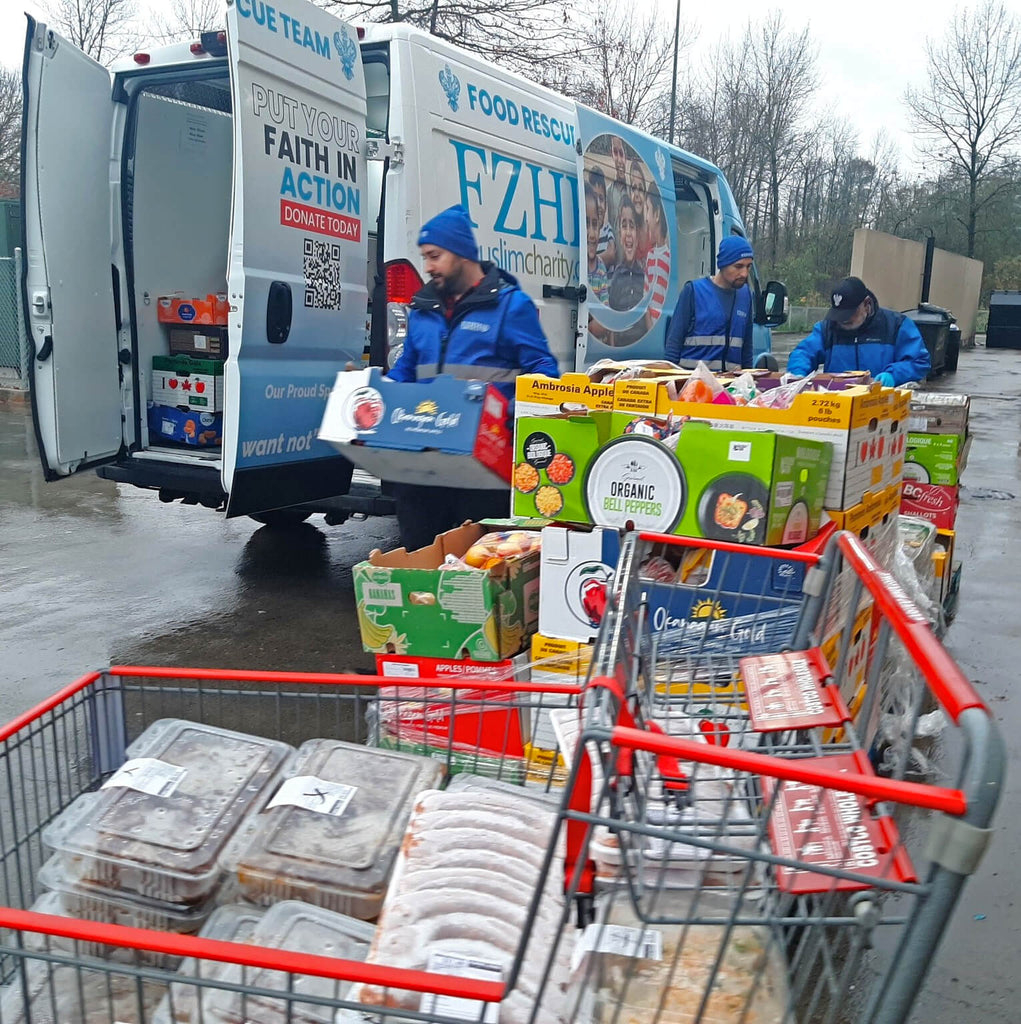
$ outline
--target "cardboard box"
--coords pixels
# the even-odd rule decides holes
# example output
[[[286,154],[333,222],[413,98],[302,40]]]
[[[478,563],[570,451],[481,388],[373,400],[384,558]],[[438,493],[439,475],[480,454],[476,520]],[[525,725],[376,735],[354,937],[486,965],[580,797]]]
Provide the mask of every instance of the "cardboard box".
[[[409,687],[379,687],[381,723],[390,735],[405,741],[441,745],[448,743],[458,750],[519,757],[523,755],[529,720],[528,709],[515,693],[499,694],[491,691],[462,688],[444,693],[439,683],[436,689]],[[526,653],[498,662],[440,659],[377,653],[376,666],[378,675],[397,680],[526,680],[528,657]]]
[[[515,655],[526,645],[538,622],[539,551],[510,557],[489,570],[441,568],[448,553],[461,558],[487,530],[481,525],[467,523],[436,538],[432,545],[412,552],[400,548],[385,553],[375,550],[352,570],[360,630],[364,649],[377,654],[395,653],[437,658],[495,662]]]
[[[912,431],[907,434],[904,474],[905,478],[919,483],[943,485],[956,485],[966,464],[971,438],[954,433],[924,433]]]
[[[173,406],[165,406],[150,402],[147,406],[147,417],[150,444],[167,441],[209,448],[219,447],[222,443],[222,413],[212,413],[194,410],[183,410]]]
[[[953,530],[959,502],[959,490],[958,486],[927,484],[905,479],[902,485],[900,510],[903,514],[918,516],[929,520],[942,529]]]
[[[223,327],[202,326],[189,329],[173,328],[169,330],[169,350],[172,355],[190,355],[202,358],[227,358],[227,329]]]
[[[908,430],[913,431],[935,433],[966,434],[970,412],[970,396],[961,394],[920,392],[914,391],[911,397]]]
[[[575,642],[545,635],[540,632],[532,636],[531,651],[531,681],[539,683],[562,683],[566,685],[579,686],[586,682],[591,662],[593,648],[591,644]]]
[[[152,401],[163,406],[177,406],[193,410],[214,413],[221,412],[223,408],[223,362],[210,359],[198,359],[180,356],[154,356],[152,360]]]
[[[694,622],[710,626],[710,637],[726,630],[734,622],[754,630],[757,618],[763,620],[794,610],[801,601],[806,562],[778,551],[775,558],[755,552],[725,551],[693,545],[662,544],[654,546],[640,571],[647,582],[649,625],[654,634],[681,629],[698,639],[688,625]],[[619,559],[620,537],[618,530],[597,527],[589,531],[552,525],[543,530],[539,624],[542,635],[588,645],[596,638],[605,604],[602,599]],[[829,524],[815,539],[792,550],[798,553],[821,552],[836,528]]]
[[[227,293],[206,294],[205,298],[185,297],[181,292],[171,295],[159,296],[157,300],[157,309],[158,321],[164,323],[181,323],[211,325],[226,325],[228,321],[229,309]]]
[[[318,437],[333,444],[357,466],[382,479],[416,484],[504,490],[511,479],[512,433],[507,423],[509,401],[499,390],[483,382],[460,380],[444,374],[427,383],[385,381],[380,368],[339,373],[328,400]]]
[[[581,416],[520,417],[516,419],[513,512],[519,515],[539,514],[560,521],[645,530],[744,543],[773,545],[800,543],[817,533],[833,448],[827,443],[767,432],[726,429],[703,421],[688,421],[661,444],[660,438],[679,428],[667,422],[600,411]]]

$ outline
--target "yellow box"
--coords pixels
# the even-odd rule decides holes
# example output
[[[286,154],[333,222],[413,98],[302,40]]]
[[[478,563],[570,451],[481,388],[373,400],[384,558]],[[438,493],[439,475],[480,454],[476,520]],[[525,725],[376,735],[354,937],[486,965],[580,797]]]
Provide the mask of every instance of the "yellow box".
[[[840,681],[839,689],[861,736],[862,725],[856,719],[865,697],[867,686],[869,655],[873,643],[872,626],[873,604],[870,598],[866,607],[859,610],[851,626],[851,635],[843,677]],[[828,636],[819,647],[834,673],[838,666],[838,658],[844,630],[840,628]],[[838,729],[823,734],[826,742],[841,741],[844,735],[844,729]]]
[[[537,633],[532,636],[531,653],[531,678],[533,682],[547,682],[562,683],[566,685],[581,685],[586,681],[593,651],[593,645],[550,637]]]
[[[657,387],[656,416],[665,417],[671,414],[709,421],[715,426],[770,431],[833,444],[833,458],[825,501],[825,508],[841,510],[852,508],[861,502],[866,493],[884,488],[895,482],[889,438],[894,429],[893,403],[902,403],[898,391],[876,385],[856,385],[834,392],[804,392],[796,396],[789,409],[777,409],[671,401],[665,382],[648,382]]]
[[[610,410],[613,406],[614,384],[593,383],[585,373],[566,373],[559,379],[537,374],[520,375],[516,381],[516,405],[517,415],[523,415],[522,408],[530,406],[529,415],[555,414],[563,406],[583,406],[591,410]]]

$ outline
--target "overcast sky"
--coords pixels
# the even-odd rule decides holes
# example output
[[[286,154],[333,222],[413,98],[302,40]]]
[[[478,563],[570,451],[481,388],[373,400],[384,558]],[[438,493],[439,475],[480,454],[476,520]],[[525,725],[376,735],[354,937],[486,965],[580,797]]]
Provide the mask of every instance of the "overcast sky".
[[[867,149],[878,130],[884,127],[901,152],[901,171],[911,175],[914,148],[911,138],[904,131],[907,119],[902,97],[907,86],[923,84],[925,71],[924,41],[927,35],[939,36],[958,4],[953,0],[858,0],[826,6],[817,0],[780,0],[776,3],[762,5],[763,14],[779,8],[790,31],[808,26],[819,51],[820,88],[817,95],[819,107],[829,109],[846,122],[848,132],[858,136],[861,149]],[[0,66],[20,66],[24,42],[25,10],[44,20],[39,2],[0,0]],[[707,9],[721,10],[718,4],[696,4],[689,0],[681,0],[683,21],[699,25],[701,45],[710,45],[728,30],[738,35],[753,7],[747,4],[724,5],[733,19],[728,25],[708,16]],[[674,0],[630,0],[641,7],[659,6],[670,31],[673,26]],[[1007,6],[1021,17],[1021,0],[1007,0]]]

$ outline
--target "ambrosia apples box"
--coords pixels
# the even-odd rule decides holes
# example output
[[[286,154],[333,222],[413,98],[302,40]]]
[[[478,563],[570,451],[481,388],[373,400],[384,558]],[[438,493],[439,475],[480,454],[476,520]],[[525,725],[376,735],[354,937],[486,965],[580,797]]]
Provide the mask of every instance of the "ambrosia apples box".
[[[427,383],[388,381],[377,367],[339,373],[325,410],[318,437],[335,445],[351,462],[383,480],[484,489],[506,488],[511,476],[512,433],[507,423],[509,401],[500,391],[484,382],[460,380],[444,374]]]

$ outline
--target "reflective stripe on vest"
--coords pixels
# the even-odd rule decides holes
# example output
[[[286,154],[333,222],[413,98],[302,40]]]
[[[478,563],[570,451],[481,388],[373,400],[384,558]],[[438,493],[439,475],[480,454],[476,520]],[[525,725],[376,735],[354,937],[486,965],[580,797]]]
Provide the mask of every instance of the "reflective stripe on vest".
[[[517,368],[494,367],[476,364],[446,364],[442,371],[459,379],[484,381],[494,383],[513,382],[522,371]],[[438,367],[436,363],[419,365],[416,370],[416,378],[420,380],[433,378],[437,375]]]

